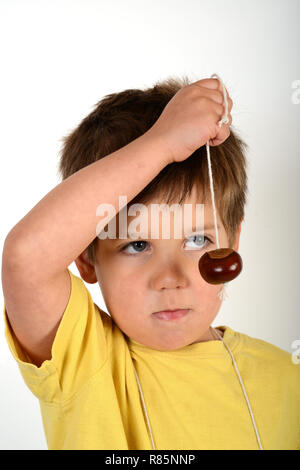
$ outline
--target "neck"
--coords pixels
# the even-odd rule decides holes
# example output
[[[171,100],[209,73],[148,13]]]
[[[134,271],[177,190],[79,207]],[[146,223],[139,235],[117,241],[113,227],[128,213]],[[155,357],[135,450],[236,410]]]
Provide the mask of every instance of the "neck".
[[[210,331],[213,336],[212,340],[220,340],[218,336],[215,332],[213,327],[210,326]],[[225,333],[221,330],[217,328],[215,328],[215,329],[222,338],[223,338],[224,334]]]
[[[214,332],[213,327],[210,326],[207,332],[208,333],[204,335],[201,340],[198,340],[190,344],[195,344],[200,342],[217,341],[215,340],[220,341],[220,340],[216,333]],[[223,337],[224,333],[223,331],[216,328],[215,329],[217,330],[221,337]]]

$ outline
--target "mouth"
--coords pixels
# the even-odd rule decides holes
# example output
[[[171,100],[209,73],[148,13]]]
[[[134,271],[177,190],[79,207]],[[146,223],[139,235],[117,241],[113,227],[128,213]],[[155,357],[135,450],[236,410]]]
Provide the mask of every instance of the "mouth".
[[[156,318],[160,320],[172,321],[181,319],[182,318],[186,316],[190,310],[191,309],[177,309],[175,310],[167,310],[156,312],[155,311],[152,315]]]

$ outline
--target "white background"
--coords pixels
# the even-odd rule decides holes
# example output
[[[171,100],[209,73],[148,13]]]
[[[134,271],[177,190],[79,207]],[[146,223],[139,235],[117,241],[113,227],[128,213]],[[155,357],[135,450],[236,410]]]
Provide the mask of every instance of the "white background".
[[[172,75],[187,75],[194,81],[209,77],[215,72],[221,76],[234,102],[232,113],[234,126],[249,145],[247,156],[249,164],[249,192],[239,249],[244,265],[242,274],[228,286],[229,297],[223,304],[213,326],[227,325],[236,330],[271,343],[292,353],[292,342],[300,338],[299,293],[299,216],[300,186],[299,182],[300,110],[300,81],[298,90],[291,88],[296,80],[300,80],[300,0],[150,0],[80,0],[38,0],[32,1],[0,0],[1,84],[0,88],[1,216],[1,248],[10,229],[60,181],[57,172],[61,138],[75,127],[104,95],[130,88],[144,88]],[[5,340],[2,315],[0,337],[0,449],[47,449],[38,402],[25,385]],[[86,284],[94,300],[102,309],[106,309],[98,284]],[[69,268],[79,276],[76,266],[73,262]]]

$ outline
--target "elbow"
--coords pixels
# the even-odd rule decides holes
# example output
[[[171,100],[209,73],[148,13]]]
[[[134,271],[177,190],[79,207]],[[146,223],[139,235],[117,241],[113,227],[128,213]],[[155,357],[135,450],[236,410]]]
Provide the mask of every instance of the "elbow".
[[[8,233],[8,234],[4,242],[2,254],[2,267],[8,268],[12,271],[19,269],[24,269],[24,265],[27,264],[30,256],[30,249],[26,243],[18,236],[17,236],[13,230]]]

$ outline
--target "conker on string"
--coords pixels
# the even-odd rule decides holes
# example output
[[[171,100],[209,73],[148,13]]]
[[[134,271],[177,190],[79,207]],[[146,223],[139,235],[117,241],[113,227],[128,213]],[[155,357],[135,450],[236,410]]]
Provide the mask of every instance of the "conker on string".
[[[206,252],[200,259],[198,264],[200,273],[206,282],[213,284],[220,284],[231,281],[239,275],[242,269],[242,259],[240,255],[235,250],[228,248],[221,248]]]

